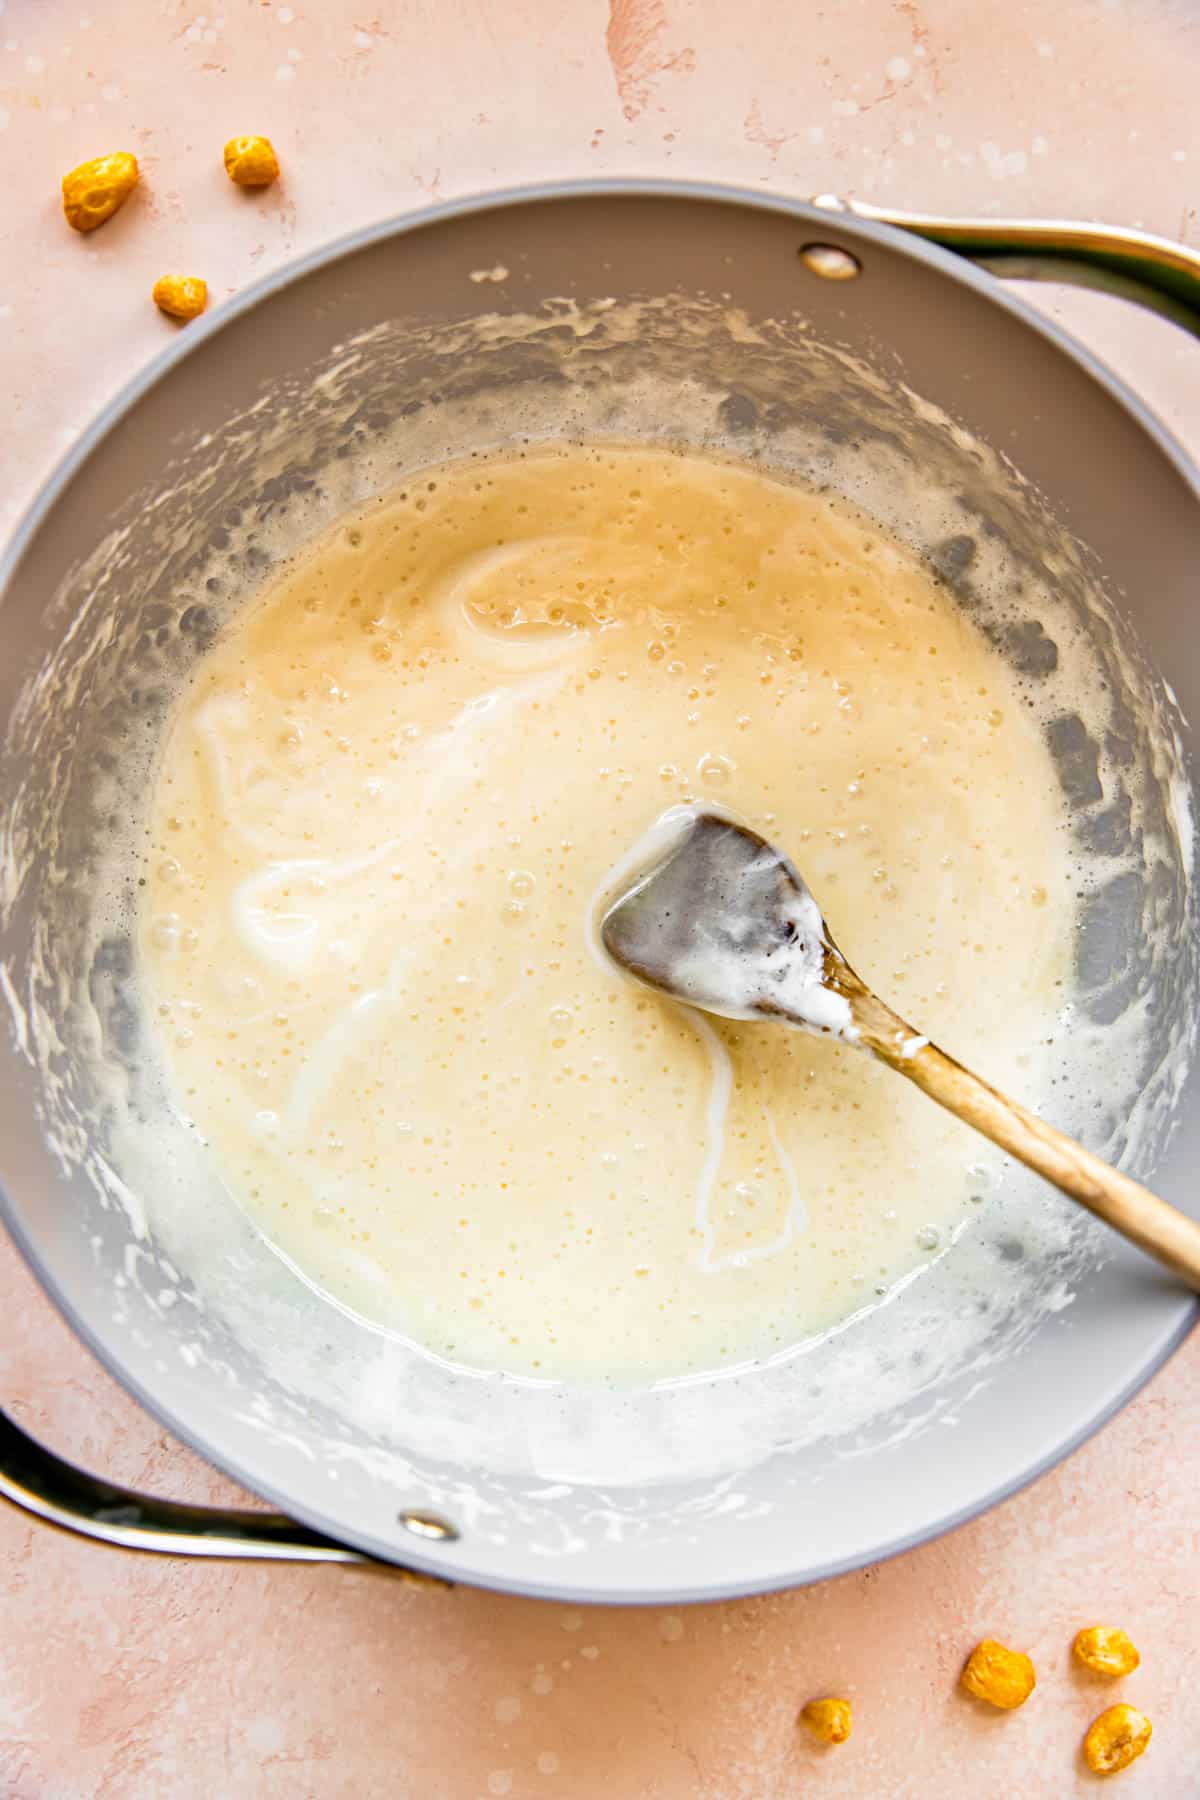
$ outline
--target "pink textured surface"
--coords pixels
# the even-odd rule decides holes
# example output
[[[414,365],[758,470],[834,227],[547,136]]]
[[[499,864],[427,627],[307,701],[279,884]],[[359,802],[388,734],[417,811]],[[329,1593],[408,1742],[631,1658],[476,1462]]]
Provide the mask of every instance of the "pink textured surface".
[[[1068,1464],[992,1515],[892,1564],[806,1592],[677,1613],[573,1610],[473,1593],[416,1591],[364,1571],[202,1566],[126,1557],[67,1541],[0,1511],[0,1793],[4,1800],[240,1796],[569,1796],[571,1800],[766,1800],[1087,1794],[1078,1748],[1085,1724],[1112,1696],[1069,1666],[1072,1631],[1100,1618],[1127,1626],[1145,1659],[1122,1693],[1155,1719],[1155,1742],[1118,1791],[1176,1800],[1200,1781],[1200,1633],[1195,1614],[1200,1476],[1200,1344],[1194,1341],[1123,1416]],[[669,171],[804,193],[832,188],[929,207],[1109,216],[1185,237],[1194,232],[1200,22],[1185,0],[1031,0],[1016,10],[1004,0],[865,0],[853,9],[689,0],[363,1],[363,8],[230,0],[210,16],[171,0],[0,1],[0,389],[8,402],[0,523],[6,525],[90,415],[173,331],[149,304],[151,282],[168,268],[205,275],[215,303],[270,267],[342,230],[433,198],[542,176]],[[0,1394],[26,1425],[96,1470],[181,1498],[228,1499],[235,1490],[171,1441],[91,1364],[6,1245],[0,1247]],[[1200,449],[1200,352],[1100,301],[1050,304],[1117,363]],[[67,232],[57,208],[58,177],[81,157],[132,147],[146,182],[119,218],[89,240]],[[954,1692],[962,1655],[985,1632],[1031,1651],[1042,1679],[1022,1714],[986,1716]],[[252,200],[231,191],[219,166],[226,135],[268,131],[286,167],[280,188]],[[797,1705],[822,1690],[852,1695],[858,1720],[849,1746],[823,1752],[796,1734]]]

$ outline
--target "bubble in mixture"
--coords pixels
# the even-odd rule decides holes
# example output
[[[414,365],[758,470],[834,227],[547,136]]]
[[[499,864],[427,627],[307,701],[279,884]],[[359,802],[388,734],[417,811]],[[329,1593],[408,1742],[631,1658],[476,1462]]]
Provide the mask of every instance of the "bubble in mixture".
[[[156,948],[169,952],[177,950],[181,942],[181,931],[179,915],[175,913],[165,913],[155,920],[150,929],[151,940]]]
[[[728,757],[719,753],[706,753],[697,763],[697,773],[701,782],[708,788],[722,788],[728,785],[736,771],[736,764]]]

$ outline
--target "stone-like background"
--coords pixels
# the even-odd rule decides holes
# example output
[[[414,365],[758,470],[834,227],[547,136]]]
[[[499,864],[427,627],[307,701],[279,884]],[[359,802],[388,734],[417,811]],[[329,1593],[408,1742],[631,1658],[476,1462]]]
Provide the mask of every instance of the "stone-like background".
[[[1105,217],[1196,238],[1200,10],[1189,0],[490,0],[0,0],[0,527],[5,527],[99,406],[171,336],[147,296],[166,269],[204,274],[216,303],[280,262],[355,226],[458,193],[548,177],[667,172],[802,194],[834,189],[931,209]],[[567,1800],[958,1800],[1058,1799],[1095,1790],[1077,1758],[1082,1728],[1107,1699],[1070,1669],[1069,1640],[1081,1622],[1120,1621],[1143,1647],[1144,1667],[1125,1689],[1155,1720],[1154,1744],[1118,1791],[1151,1800],[1200,1794],[1200,1345],[1194,1340],[1114,1425],[1038,1486],[935,1546],[817,1589],[697,1610],[587,1612],[463,1591],[433,1594],[360,1571],[196,1565],[127,1557],[61,1539],[0,1510],[0,1795],[5,1800],[372,1800],[464,1800],[501,1795]],[[127,1401],[74,1341],[7,1244],[0,1246],[0,1393],[30,1428],[98,1471],[181,1498],[218,1499],[234,1492]],[[1200,451],[1200,348],[1111,302],[1050,297],[1044,302],[1111,359]],[[120,217],[89,239],[64,228],[58,178],[81,158],[121,147],[137,152],[146,181]],[[986,1631],[1030,1650],[1042,1679],[1023,1713],[984,1717],[954,1692],[963,1652]],[[271,134],[286,170],[280,187],[250,201],[230,190],[219,161],[224,139],[244,130]],[[850,1745],[823,1753],[797,1736],[796,1706],[821,1690],[851,1694],[858,1720]]]

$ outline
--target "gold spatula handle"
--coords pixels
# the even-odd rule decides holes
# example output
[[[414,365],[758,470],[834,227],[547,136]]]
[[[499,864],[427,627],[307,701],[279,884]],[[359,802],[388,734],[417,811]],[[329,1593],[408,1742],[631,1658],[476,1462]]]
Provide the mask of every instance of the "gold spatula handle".
[[[847,997],[862,1045],[938,1103],[1066,1193],[1200,1291],[1200,1224],[991,1086],[920,1035],[872,993],[844,964],[836,973],[836,985]]]

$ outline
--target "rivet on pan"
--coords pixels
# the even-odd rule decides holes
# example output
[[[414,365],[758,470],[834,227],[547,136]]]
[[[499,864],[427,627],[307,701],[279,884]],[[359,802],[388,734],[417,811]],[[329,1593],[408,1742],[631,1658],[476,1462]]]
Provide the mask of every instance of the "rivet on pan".
[[[407,1511],[398,1515],[399,1523],[415,1535],[428,1539],[444,1541],[455,1540],[460,1536],[456,1527],[446,1520],[435,1514],[422,1511]]]
[[[821,243],[810,243],[799,250],[800,259],[811,272],[824,279],[836,281],[844,281],[856,278],[862,271],[862,265],[858,258],[851,253],[837,246]]]

